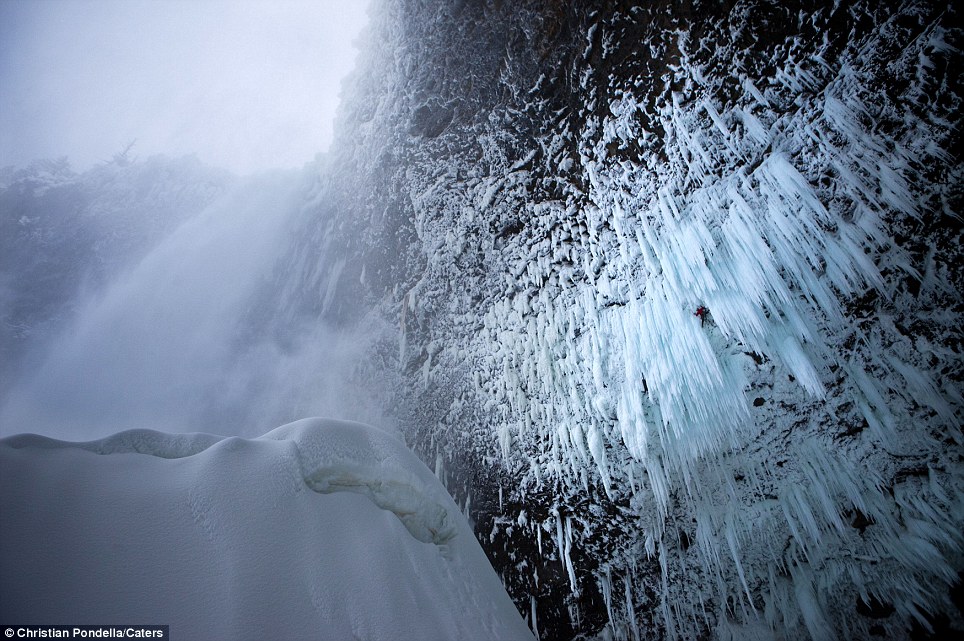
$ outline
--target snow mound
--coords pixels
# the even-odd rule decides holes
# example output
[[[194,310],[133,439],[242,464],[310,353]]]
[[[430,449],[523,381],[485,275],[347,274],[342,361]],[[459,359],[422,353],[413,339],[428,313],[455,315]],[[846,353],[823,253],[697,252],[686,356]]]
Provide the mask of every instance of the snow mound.
[[[29,434],[0,439],[0,620],[57,624],[150,621],[168,625],[176,638],[405,639],[532,638],[454,502],[431,472],[394,436],[362,424],[307,418],[276,429],[256,439],[132,430],[97,441],[72,443]]]

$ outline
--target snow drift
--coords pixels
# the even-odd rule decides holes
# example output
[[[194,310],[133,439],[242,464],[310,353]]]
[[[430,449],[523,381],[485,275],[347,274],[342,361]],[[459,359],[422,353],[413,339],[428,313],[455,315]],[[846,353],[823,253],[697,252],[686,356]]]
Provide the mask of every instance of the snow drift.
[[[0,440],[0,616],[6,622],[57,624],[101,624],[105,622],[154,622],[168,625],[175,638],[290,639],[525,639],[531,636],[454,502],[431,472],[394,436],[363,424],[307,418],[276,429],[256,439],[132,430],[95,441],[74,443],[25,434]]]

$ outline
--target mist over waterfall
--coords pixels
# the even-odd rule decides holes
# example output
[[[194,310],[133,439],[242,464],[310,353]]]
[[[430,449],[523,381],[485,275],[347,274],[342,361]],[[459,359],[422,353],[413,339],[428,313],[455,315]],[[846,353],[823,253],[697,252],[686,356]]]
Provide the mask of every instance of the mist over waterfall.
[[[279,500],[302,528],[335,527],[312,510],[348,516],[406,542],[401,558],[424,561],[447,582],[467,558],[480,580],[424,586],[415,597],[400,587],[410,566],[389,568],[400,584],[381,585],[393,625],[403,625],[413,599],[434,603],[430,619],[444,630],[555,639],[949,639],[964,630],[964,164],[961,162],[961,52],[964,47],[959,9],[933,0],[542,2],[373,0],[354,70],[343,83],[332,147],[298,170],[260,172],[239,178],[192,157],[129,158],[129,151],[75,174],[66,159],[36,162],[0,172],[0,452],[25,479],[34,456],[41,471],[73,460],[98,488],[124,477],[117,454],[142,453],[193,546],[213,540],[212,568],[247,563],[233,555],[243,519],[218,497],[238,460],[265,476],[258,506]],[[353,610],[327,591],[325,573],[298,578],[290,601],[323,629],[326,619],[363,638],[386,638],[382,620],[354,628]],[[9,495],[22,520],[10,539],[29,550],[31,494]],[[29,472],[39,497],[55,488],[54,472]],[[243,617],[204,623],[234,630]],[[322,568],[329,552],[305,551]],[[286,551],[278,567],[301,567]]]
[[[177,431],[198,431],[216,414],[204,407],[205,399],[221,397],[212,403],[225,412],[218,426],[228,428],[244,409],[239,404],[245,382],[231,376],[236,337],[245,318],[245,309],[260,282],[271,271],[297,203],[298,174],[260,177],[235,186],[194,217],[186,221],[136,263],[112,276],[102,290],[79,302],[75,317],[32,358],[37,365],[24,373],[22,383],[5,398],[2,421],[8,431],[53,431],[60,436],[101,437],[120,430],[146,426]]]
[[[277,425],[305,415],[336,415],[354,419],[372,418],[373,408],[348,388],[353,362],[361,357],[367,339],[360,328],[339,331],[320,319],[311,328],[291,323],[279,338],[263,332],[258,313],[278,299],[271,294],[284,254],[299,223],[311,170],[265,173],[231,181],[216,197],[145,251],[144,255],[104,276],[99,286],[88,284],[78,290],[69,317],[42,341],[32,343],[0,404],[0,421],[5,435],[28,430],[71,440],[100,438],[125,429],[144,428],[178,432],[204,431],[254,437]]]

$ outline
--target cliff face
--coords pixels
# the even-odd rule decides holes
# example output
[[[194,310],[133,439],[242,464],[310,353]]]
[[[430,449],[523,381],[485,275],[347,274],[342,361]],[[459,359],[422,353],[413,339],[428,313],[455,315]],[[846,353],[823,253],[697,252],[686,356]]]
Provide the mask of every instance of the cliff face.
[[[280,279],[282,319],[320,316],[342,325],[366,319],[384,328],[357,377],[379,392],[409,440],[463,506],[514,600],[544,639],[602,634],[608,638],[896,638],[961,621],[947,591],[963,568],[961,295],[960,16],[944,3],[802,2],[540,2],[384,0],[376,3],[358,71],[346,89],[339,139],[318,178],[308,216]]]

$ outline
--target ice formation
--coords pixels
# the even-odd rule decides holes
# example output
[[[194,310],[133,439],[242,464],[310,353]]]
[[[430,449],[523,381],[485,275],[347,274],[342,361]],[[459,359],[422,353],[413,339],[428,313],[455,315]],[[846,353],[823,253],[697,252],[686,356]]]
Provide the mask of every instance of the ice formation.
[[[465,5],[435,14],[406,2],[382,2],[359,76],[347,96],[358,112],[347,117],[335,185],[372,184],[370,200],[350,207],[360,267],[385,319],[398,318],[398,348],[378,356],[396,364],[395,403],[417,449],[437,466],[455,495],[472,499],[477,524],[519,607],[548,639],[592,631],[615,638],[859,638],[933,627],[936,615],[957,617],[947,594],[962,568],[961,392],[960,301],[959,94],[951,69],[959,62],[960,34],[944,5],[919,1],[885,8],[859,2],[807,5],[750,1],[731,5],[703,2],[601,8]],[[693,314],[702,305],[710,310],[705,324]]]

